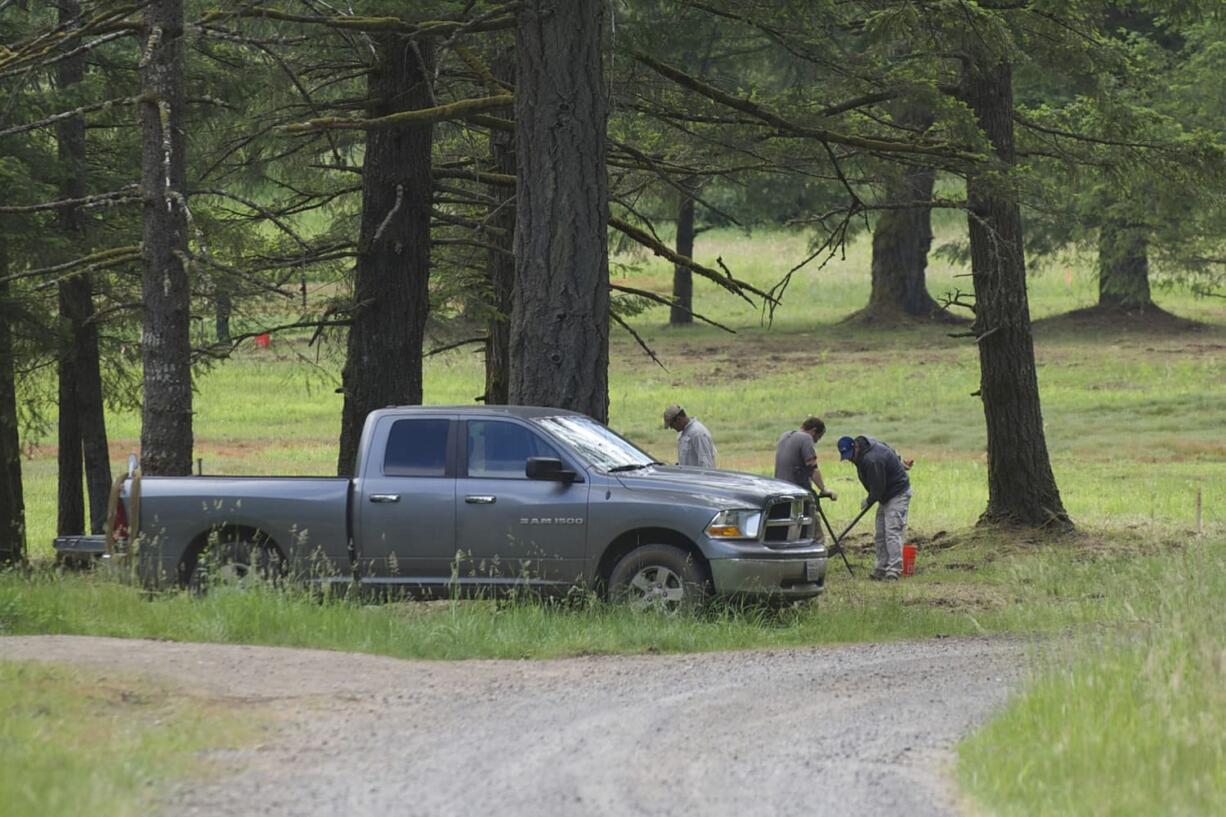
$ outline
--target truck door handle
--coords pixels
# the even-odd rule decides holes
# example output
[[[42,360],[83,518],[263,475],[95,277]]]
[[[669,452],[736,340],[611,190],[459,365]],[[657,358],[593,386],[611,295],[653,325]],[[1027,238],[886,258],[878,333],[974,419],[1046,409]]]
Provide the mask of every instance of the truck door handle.
[[[369,498],[370,502],[375,503],[398,503],[400,499],[400,494],[371,494]]]
[[[496,501],[496,496],[488,495],[469,495],[465,497],[465,502],[468,504],[494,504]]]

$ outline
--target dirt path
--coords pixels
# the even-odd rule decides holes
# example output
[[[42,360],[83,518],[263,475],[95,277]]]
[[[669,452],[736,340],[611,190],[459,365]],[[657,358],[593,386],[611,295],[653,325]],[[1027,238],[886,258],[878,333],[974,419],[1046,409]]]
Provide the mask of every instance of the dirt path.
[[[74,662],[154,675],[239,705],[261,702],[278,712],[283,727],[266,745],[214,755],[231,773],[206,783],[182,784],[163,798],[166,815],[434,815],[451,813],[517,815],[946,815],[955,813],[947,775],[954,743],[1002,703],[1019,677],[1026,647],[1017,641],[963,639],[759,652],[666,656],[598,657],[536,662],[424,662],[305,650],[66,637],[0,638],[0,658]]]

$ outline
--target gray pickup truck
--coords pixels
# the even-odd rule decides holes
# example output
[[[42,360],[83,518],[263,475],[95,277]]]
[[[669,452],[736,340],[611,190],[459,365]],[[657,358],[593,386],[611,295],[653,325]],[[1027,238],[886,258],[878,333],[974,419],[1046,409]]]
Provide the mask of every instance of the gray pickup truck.
[[[393,407],[371,413],[364,426],[356,477],[143,477],[133,474],[119,484],[106,545],[111,553],[132,554],[145,581],[191,586],[258,573],[283,573],[325,582],[358,582],[419,595],[526,587],[549,591],[584,585],[639,606],[670,608],[687,605],[707,593],[801,599],[818,595],[823,589],[828,551],[813,539],[817,523],[813,498],[792,484],[747,474],[664,465],[599,422],[583,415],[546,407]]]

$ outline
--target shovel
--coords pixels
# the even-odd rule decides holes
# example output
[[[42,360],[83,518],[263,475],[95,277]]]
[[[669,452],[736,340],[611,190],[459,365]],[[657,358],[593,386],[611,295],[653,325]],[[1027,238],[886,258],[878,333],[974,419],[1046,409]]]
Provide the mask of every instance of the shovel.
[[[839,534],[836,536],[822,508],[819,496],[817,503],[817,509],[822,521],[832,537],[833,543],[828,549],[828,555],[832,556],[837,554],[841,556],[850,575],[855,577],[841,543],[842,539],[850,532],[872,507],[876,503],[871,503],[862,509],[852,522]]]

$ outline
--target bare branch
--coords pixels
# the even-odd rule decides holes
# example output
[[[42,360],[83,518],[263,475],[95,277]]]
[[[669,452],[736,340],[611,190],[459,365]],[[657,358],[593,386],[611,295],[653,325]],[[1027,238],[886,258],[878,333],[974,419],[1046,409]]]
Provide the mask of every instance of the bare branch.
[[[614,312],[610,312],[610,317],[626,331],[630,334],[644,352],[662,369],[667,372],[668,370],[661,361],[654,351],[636,331],[620,316]]]
[[[610,289],[643,298],[674,308],[678,308],[697,319],[731,334],[736,334],[736,331],[703,315],[683,306],[672,299],[651,291],[623,285],[610,283]]]
[[[750,292],[767,301],[776,300],[772,295],[752,285],[728,275],[723,275],[715,270],[698,263],[691,258],[680,255],[639,228],[615,216],[610,216],[609,225],[650,250],[656,255],[664,258],[675,265],[682,266],[701,276],[717,283],[725,289],[752,304],[752,300],[747,297],[745,293]]]
[[[479,344],[484,344],[488,339],[484,336],[480,336],[466,339],[434,348],[422,354],[424,358],[468,345]]]

